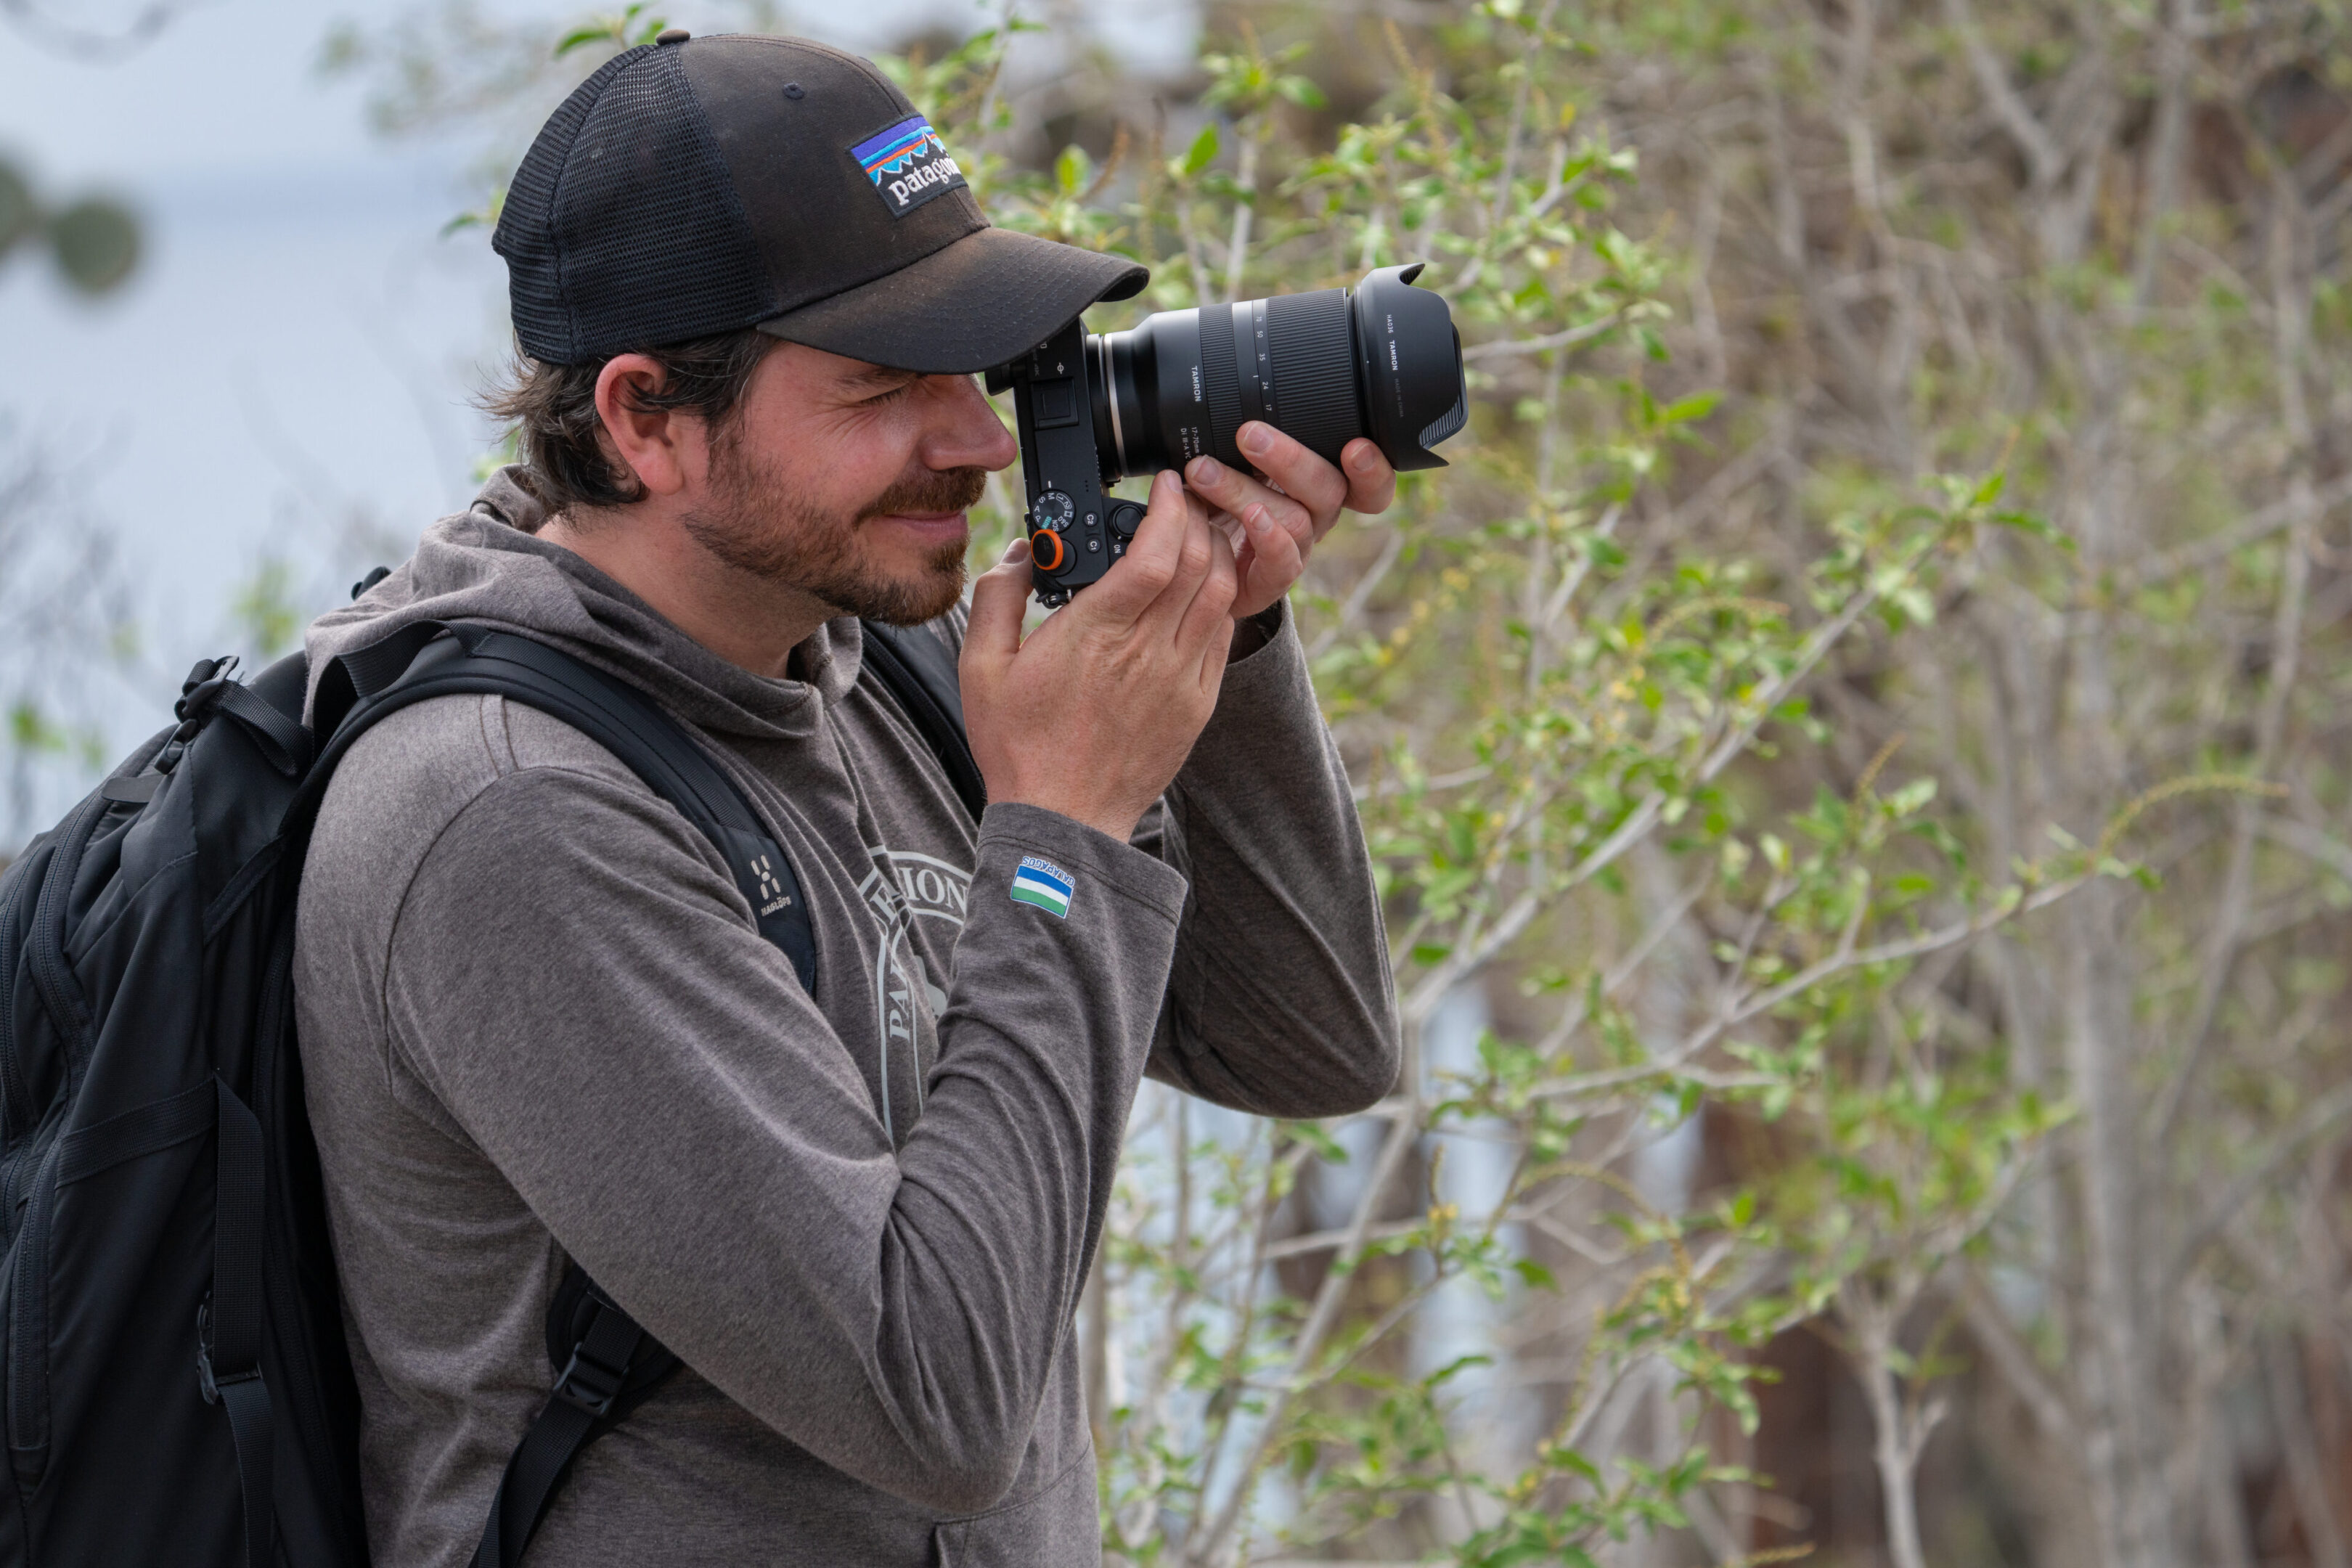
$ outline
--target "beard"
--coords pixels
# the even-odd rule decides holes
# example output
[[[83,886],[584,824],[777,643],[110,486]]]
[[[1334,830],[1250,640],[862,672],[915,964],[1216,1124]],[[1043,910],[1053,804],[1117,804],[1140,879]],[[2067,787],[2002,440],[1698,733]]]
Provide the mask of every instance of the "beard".
[[[947,612],[959,601],[967,580],[964,544],[940,544],[913,574],[888,572],[872,560],[866,526],[875,518],[894,514],[966,510],[985,494],[986,471],[979,467],[916,471],[847,518],[813,507],[793,495],[792,486],[743,453],[740,441],[728,441],[713,452],[710,502],[681,521],[688,533],[716,558],[737,570],[804,593],[839,613],[898,626],[919,625]]]

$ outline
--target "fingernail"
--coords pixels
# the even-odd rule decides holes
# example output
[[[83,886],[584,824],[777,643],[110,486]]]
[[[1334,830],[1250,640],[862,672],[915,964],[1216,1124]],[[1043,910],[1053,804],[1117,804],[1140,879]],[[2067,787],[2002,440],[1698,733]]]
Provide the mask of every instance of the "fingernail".
[[[1271,524],[1265,507],[1260,505],[1248,508],[1244,514],[1244,524],[1252,532],[1265,532]]]
[[[1244,426],[1239,435],[1239,444],[1244,450],[1254,455],[1262,455],[1271,447],[1271,433],[1265,426],[1254,422]]]
[[[1223,467],[1213,457],[1204,456],[1195,459],[1192,471],[1193,482],[1203,485],[1213,485],[1220,481],[1224,476]]]
[[[1172,470],[1162,470],[1155,480],[1155,486],[1162,495],[1174,496],[1181,491],[1183,481],[1181,477]]]
[[[1360,474],[1371,473],[1376,465],[1376,454],[1370,447],[1360,447],[1349,458],[1348,465],[1351,471]]]

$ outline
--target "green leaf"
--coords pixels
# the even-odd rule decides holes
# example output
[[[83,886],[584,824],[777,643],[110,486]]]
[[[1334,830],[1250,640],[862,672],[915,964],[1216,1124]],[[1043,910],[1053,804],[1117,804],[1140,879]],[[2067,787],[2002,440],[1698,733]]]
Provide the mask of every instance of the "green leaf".
[[[262,560],[252,576],[236,589],[230,606],[233,616],[264,658],[273,658],[292,644],[308,617],[296,597],[291,569],[284,560],[274,556]]]
[[[1220,151],[1219,132],[1214,121],[1203,125],[1181,160],[1181,173],[1188,177],[1197,175],[1215,160]]]
[[[1604,1484],[1604,1479],[1599,1468],[1577,1449],[1563,1447],[1556,1447],[1549,1450],[1546,1457],[1556,1467],[1568,1470],[1599,1488]]]
[[[553,52],[553,57],[560,59],[575,49],[596,42],[609,40],[614,37],[614,28],[610,22],[578,27],[564,35],[559,41]]]
[[[1328,106],[1328,99],[1317,83],[1305,76],[1290,75],[1279,79],[1276,84],[1276,90],[1281,97],[1301,107],[1319,110]]]
[[[51,722],[36,702],[21,700],[12,706],[8,714],[8,729],[13,745],[26,752],[53,753],[64,752],[68,743],[66,732]]]
[[[1897,816],[1908,816],[1919,810],[1934,799],[1937,792],[1937,781],[1930,776],[1914,781],[1884,798],[1885,807],[1890,815]]]
[[[1340,1144],[1321,1123],[1311,1121],[1286,1121],[1280,1125],[1284,1133],[1312,1149],[1318,1159],[1334,1165],[1343,1165],[1349,1163],[1349,1155],[1344,1145]]]
[[[1990,514],[1990,521],[2000,525],[2032,535],[2072,553],[2076,548],[2075,541],[2059,531],[2044,519],[2035,514],[2018,510],[2001,510]]]
[[[1724,394],[1718,391],[1706,391],[1684,397],[1667,405],[1659,415],[1659,422],[1664,424],[1677,424],[1704,418],[1720,404]]]

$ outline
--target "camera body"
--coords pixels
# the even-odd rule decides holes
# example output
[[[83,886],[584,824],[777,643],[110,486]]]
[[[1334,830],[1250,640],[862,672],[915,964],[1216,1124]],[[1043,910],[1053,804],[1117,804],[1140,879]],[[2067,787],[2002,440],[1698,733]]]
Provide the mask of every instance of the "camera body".
[[[1400,471],[1445,466],[1431,448],[1463,428],[1468,413],[1459,338],[1443,297],[1411,286],[1422,265],[1374,269],[1352,290],[1332,289],[1153,314],[1128,331],[1089,335],[1076,320],[1024,357],[988,373],[988,391],[1014,393],[1035,589],[1040,601],[1055,606],[1101,577],[1129,547],[1145,508],[1109,493],[1118,478],[1182,466],[1203,453],[1247,471],[1234,437],[1242,423],[1263,419],[1335,463],[1349,440],[1368,435]]]
[[[1073,321],[1021,360],[989,374],[992,394],[1011,386],[1014,398],[1032,551],[1033,584],[1040,601],[1053,606],[1066,603],[1072,592],[1097,581],[1124,552],[1145,512],[1141,504],[1112,497],[1108,488],[1122,475],[1116,463],[1117,436],[1106,444],[1095,430],[1095,406],[1107,388],[1094,364],[1095,348],[1080,320]]]

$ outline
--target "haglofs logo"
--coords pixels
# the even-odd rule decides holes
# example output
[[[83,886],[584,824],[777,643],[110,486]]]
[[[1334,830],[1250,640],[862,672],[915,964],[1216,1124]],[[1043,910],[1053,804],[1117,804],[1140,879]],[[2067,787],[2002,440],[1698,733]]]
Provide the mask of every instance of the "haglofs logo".
[[[775,875],[768,857],[763,854],[755,857],[751,864],[758,883],[758,914],[764,918],[788,906],[791,901],[790,896]]]
[[[960,167],[949,154],[942,140],[919,112],[906,117],[848,149],[896,218],[949,190],[966,186]]]

